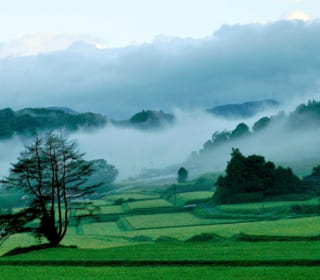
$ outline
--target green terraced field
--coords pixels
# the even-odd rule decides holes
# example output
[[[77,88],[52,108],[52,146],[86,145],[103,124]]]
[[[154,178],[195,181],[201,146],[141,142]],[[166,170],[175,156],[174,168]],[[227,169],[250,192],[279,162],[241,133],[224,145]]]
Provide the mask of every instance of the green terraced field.
[[[126,217],[127,222],[135,229],[161,228],[180,227],[198,225],[215,224],[219,223],[234,222],[231,220],[224,220],[202,219],[197,217],[192,214],[188,213],[168,213],[166,214],[140,215]]]
[[[96,206],[106,206],[107,205],[106,201],[101,199],[102,200],[90,200],[90,204],[91,203]]]
[[[120,214],[124,213],[122,206],[113,205],[111,206],[104,206],[100,207],[99,211],[97,212],[100,214],[109,214],[111,215],[116,214]]]
[[[167,211],[177,211],[169,201],[162,199],[157,195],[133,192],[113,194],[103,199],[95,200],[90,207],[97,215],[98,221],[83,220],[77,227],[72,223],[62,243],[64,245],[76,245],[82,249],[59,248],[35,251],[22,255],[0,258],[0,279],[18,279],[23,275],[23,279],[73,279],[76,274],[77,279],[208,279],[282,279],[319,279],[320,267],[307,267],[315,261],[320,261],[320,241],[260,242],[241,242],[234,238],[227,241],[213,242],[183,242],[191,237],[205,233],[216,234],[227,238],[240,233],[261,236],[315,236],[320,234],[320,220],[319,216],[298,218],[293,216],[291,212],[284,212],[282,219],[267,221],[248,221],[240,216],[260,213],[262,208],[273,217],[273,209],[286,211],[290,207],[298,205],[317,206],[319,200],[253,203],[219,206],[211,210],[213,214],[224,213],[226,218],[217,219],[201,218],[190,212],[163,213]],[[39,244],[38,240],[28,234],[17,234],[10,237],[0,248],[0,255],[15,248]],[[202,192],[182,193],[177,195],[178,206],[205,201],[212,196],[213,192],[201,191]],[[27,266],[9,263],[15,261],[35,261],[37,265],[31,263]],[[143,262],[138,265],[130,267],[124,264],[128,261]],[[114,201],[121,198],[127,202],[120,205],[114,205]],[[108,261],[120,261],[113,267],[109,266]],[[84,215],[90,214],[89,210],[78,210]],[[159,262],[150,267],[149,261]],[[198,264],[202,262],[214,262],[214,264]],[[162,242],[171,238],[177,241]],[[209,211],[206,207],[202,207],[201,211]],[[193,265],[187,266],[186,261],[190,261]],[[300,266],[294,266],[298,260]],[[5,266],[1,261],[8,261]],[[141,211],[139,215],[133,211]],[[136,201],[126,201],[130,198]]]
[[[161,236],[166,236],[179,239],[180,240],[185,240],[195,235],[203,233],[215,233],[222,236],[229,237],[236,234],[241,233],[256,235],[297,236],[312,236],[320,234],[320,217],[316,216],[316,217],[293,219],[286,219],[274,221],[252,222],[235,223],[231,224],[201,225],[197,226],[150,229],[126,232],[126,236],[142,235],[156,239]]]
[[[193,192],[181,193],[177,194],[177,201],[178,205],[182,205],[194,203],[197,203],[205,201],[211,198],[213,198],[212,197],[214,193],[212,192],[204,191],[201,191],[197,192]],[[173,197],[172,199],[174,199]]]
[[[146,200],[134,202],[128,202],[127,205],[130,210],[146,209],[151,208],[169,208],[174,206],[169,202],[167,200],[159,199],[155,199],[153,200]]]
[[[274,221],[236,223],[232,224],[225,224],[190,226],[142,229],[136,230],[122,231],[115,222],[86,224],[82,226],[82,233],[78,234],[76,228],[71,226],[63,242],[64,245],[76,245],[82,248],[105,248],[130,244],[134,244],[136,238],[141,242],[138,237],[142,236],[154,240],[163,236],[184,240],[203,233],[215,233],[222,236],[229,237],[236,234],[243,233],[254,235],[285,236],[314,236],[320,234],[320,219],[317,215],[316,217],[293,219],[286,219]],[[8,239],[0,248],[0,255],[16,247],[30,246],[28,245],[37,244],[37,239],[27,234],[16,234]],[[175,214],[176,219],[180,219],[182,214],[186,218],[191,217],[197,218],[188,213],[181,213]],[[163,218],[164,223],[170,223],[167,219],[169,214],[160,214]],[[136,216],[131,217],[137,220],[137,226],[143,227],[144,225]],[[155,226],[156,222],[149,217],[151,225]],[[140,215],[144,217],[149,215]]]
[[[223,210],[221,211],[236,212],[247,213],[258,212],[263,210],[267,210],[285,207],[296,206],[296,205],[301,206],[318,206],[319,204],[319,200],[317,199],[310,199],[312,200],[300,201],[285,201],[265,202],[253,203],[233,204],[229,204],[218,206],[218,209]]]
[[[105,196],[104,199],[107,201],[115,201],[119,199],[130,200],[128,199],[138,200],[136,201],[141,200],[156,199],[160,197],[160,195],[149,194],[139,193],[116,193]]]
[[[108,222],[106,223],[95,223],[85,224],[82,226],[83,230],[83,235],[107,236],[110,235],[116,235],[121,233],[117,225],[117,223],[113,222]]]

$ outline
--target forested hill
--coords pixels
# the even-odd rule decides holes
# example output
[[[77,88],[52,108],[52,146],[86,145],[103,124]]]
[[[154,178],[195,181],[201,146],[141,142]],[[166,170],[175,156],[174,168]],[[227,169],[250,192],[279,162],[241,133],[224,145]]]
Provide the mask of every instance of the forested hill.
[[[204,143],[203,147],[200,151],[200,154],[206,153],[206,152],[219,147],[221,145],[231,141],[239,140],[241,138],[254,136],[265,130],[267,128],[281,123],[283,126],[282,128],[284,133],[292,131],[315,130],[320,128],[320,101],[310,101],[306,104],[302,104],[297,107],[294,111],[287,115],[281,112],[276,115],[269,117],[265,117],[261,118],[255,122],[251,129],[248,125],[244,123],[240,123],[236,126],[234,130],[230,131],[225,130],[223,131],[218,131],[214,132],[211,139]]]
[[[22,135],[27,136],[37,132],[39,132],[57,129],[65,129],[68,131],[75,131],[79,129],[87,129],[103,127],[107,124],[107,118],[101,114],[87,113],[78,113],[57,108],[26,108],[21,110],[15,111],[9,108],[0,110],[0,139],[6,139],[11,137],[14,135]]]
[[[159,129],[167,126],[174,123],[175,119],[174,115],[169,114],[162,111],[146,110],[142,110],[144,111],[139,112],[132,116],[129,120],[121,121],[113,121],[113,124],[124,127],[130,127],[140,129],[148,130]]]

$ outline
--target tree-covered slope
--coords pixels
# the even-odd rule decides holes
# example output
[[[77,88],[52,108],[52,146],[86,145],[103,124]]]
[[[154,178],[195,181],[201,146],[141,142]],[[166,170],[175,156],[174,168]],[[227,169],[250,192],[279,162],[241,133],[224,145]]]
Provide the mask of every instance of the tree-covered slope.
[[[217,148],[224,144],[236,141],[240,139],[244,139],[247,137],[253,137],[270,127],[280,127],[284,133],[291,132],[297,132],[307,130],[313,130],[320,127],[320,102],[312,100],[305,104],[301,104],[292,112],[288,114],[281,112],[268,118],[267,116],[261,118],[254,123],[251,129],[246,123],[239,123],[234,130],[229,131],[227,130],[213,132],[212,138],[205,142],[199,153],[200,155]]]
[[[107,124],[107,118],[103,115],[91,113],[79,113],[69,112],[65,110],[45,108],[26,108],[21,110],[15,111],[9,108],[0,110],[0,139],[4,139],[9,138],[16,134],[19,135],[30,135],[37,132],[59,129],[65,129],[69,131],[74,131],[83,128],[85,129],[102,127]]]
[[[129,120],[121,121],[113,121],[114,124],[120,126],[127,127],[131,127],[141,129],[149,129],[147,130],[158,129],[164,127],[173,123],[175,119],[173,115],[164,112],[160,110],[161,111],[149,110],[144,110],[140,112],[139,112],[132,116]]]

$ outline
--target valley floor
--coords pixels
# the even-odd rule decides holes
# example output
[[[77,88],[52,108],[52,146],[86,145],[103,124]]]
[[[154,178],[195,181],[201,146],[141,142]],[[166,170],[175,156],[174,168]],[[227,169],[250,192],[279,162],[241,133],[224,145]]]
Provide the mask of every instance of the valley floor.
[[[188,191],[167,197],[156,191],[137,189],[131,189],[115,193],[91,202],[97,218],[93,219],[85,210],[72,214],[89,216],[80,222],[73,220],[62,245],[75,245],[79,248],[68,248],[64,247],[35,250],[31,250],[27,253],[9,256],[5,256],[6,252],[19,247],[26,247],[43,243],[28,234],[18,234],[11,236],[0,247],[0,279],[52,279],[56,280],[67,279],[174,279],[221,279],[225,280],[242,279],[272,279],[276,280],[297,279],[319,280],[320,271],[320,234],[319,199],[311,197],[307,199],[275,201],[217,206],[210,203],[214,190]]]

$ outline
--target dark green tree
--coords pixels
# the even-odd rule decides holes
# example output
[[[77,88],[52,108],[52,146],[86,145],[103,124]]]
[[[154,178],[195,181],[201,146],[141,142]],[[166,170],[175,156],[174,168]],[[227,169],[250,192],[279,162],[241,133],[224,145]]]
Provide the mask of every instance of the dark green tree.
[[[186,181],[188,177],[188,173],[187,169],[186,169],[183,167],[182,167],[178,170],[178,174],[177,181],[180,183],[182,183]]]
[[[92,163],[84,160],[84,154],[79,151],[76,141],[68,140],[64,135],[51,133],[44,136],[35,136],[33,140],[32,144],[28,145],[18,158],[17,162],[12,165],[9,176],[1,182],[9,189],[16,188],[20,189],[26,193],[31,199],[30,205],[25,211],[28,217],[36,218],[40,220],[39,227],[34,231],[38,237],[44,236],[53,246],[59,244],[66,234],[69,222],[69,214],[71,206],[74,201],[85,198],[94,192],[94,190],[99,184],[89,186],[85,184],[90,176],[94,171]],[[21,213],[19,222],[16,226],[12,223],[7,226],[12,232],[22,230],[23,221],[28,222],[26,215]],[[19,219],[19,214],[14,218]]]
[[[314,167],[312,171],[312,174],[310,175],[316,175],[316,176],[320,175],[320,165],[318,165]]]
[[[264,157],[257,155],[251,155],[246,157],[237,149],[233,149],[231,155],[231,159],[228,163],[225,176],[220,176],[216,183],[217,188],[214,197],[217,202],[226,203],[255,201],[264,199],[266,195],[275,195],[291,193],[296,193],[302,190],[300,179],[294,175],[290,168],[284,168],[280,166],[276,168],[272,162],[265,162]]]

